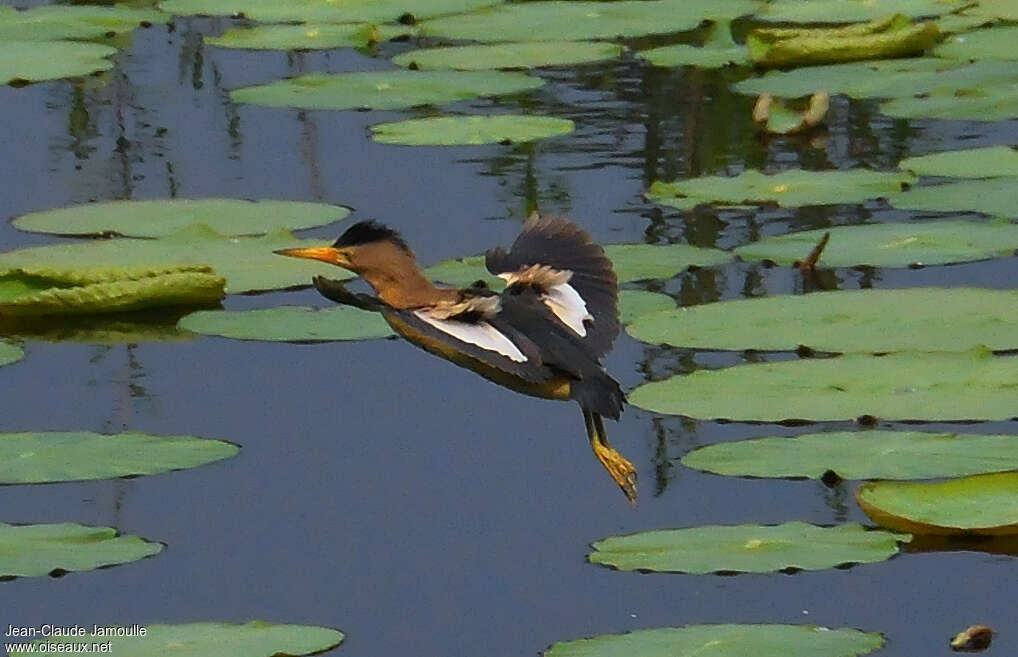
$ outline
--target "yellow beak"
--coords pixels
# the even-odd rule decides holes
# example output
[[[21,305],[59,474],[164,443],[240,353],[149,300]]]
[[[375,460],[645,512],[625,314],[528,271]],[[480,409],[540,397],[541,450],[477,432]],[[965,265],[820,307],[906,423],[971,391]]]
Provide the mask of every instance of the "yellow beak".
[[[272,252],[276,254],[292,257],[319,260],[337,266],[344,267],[348,264],[347,260],[339,250],[332,246],[322,247],[294,248],[276,250]]]

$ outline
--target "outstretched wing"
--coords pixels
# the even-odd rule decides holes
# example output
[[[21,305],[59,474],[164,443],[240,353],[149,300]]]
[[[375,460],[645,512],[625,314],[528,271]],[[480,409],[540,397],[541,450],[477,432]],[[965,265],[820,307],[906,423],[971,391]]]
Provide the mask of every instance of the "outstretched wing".
[[[560,321],[577,335],[593,358],[600,358],[610,349],[620,330],[617,306],[617,278],[610,260],[585,231],[563,218],[531,216],[510,249],[496,248],[486,252],[486,266],[489,272],[506,279],[510,285],[528,285],[540,290],[542,300]]]

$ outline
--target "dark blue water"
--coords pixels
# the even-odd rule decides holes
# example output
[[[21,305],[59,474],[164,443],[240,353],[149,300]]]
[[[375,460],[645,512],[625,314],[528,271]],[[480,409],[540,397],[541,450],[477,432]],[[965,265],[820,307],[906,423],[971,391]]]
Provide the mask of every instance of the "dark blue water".
[[[905,554],[882,564],[793,575],[699,576],[619,573],[584,563],[589,543],[604,536],[656,528],[801,520],[824,524],[866,520],[852,500],[854,481],[832,490],[817,482],[742,480],[702,474],[682,467],[677,459],[694,446],[743,437],[811,432],[818,428],[700,422],[629,409],[610,437],[640,470],[641,504],[631,509],[590,453],[577,407],[515,395],[397,340],[292,346],[200,338],[182,342],[99,345],[31,341],[24,360],[0,371],[4,401],[0,430],[130,430],[223,438],[244,446],[238,458],[194,470],[128,480],[0,488],[0,521],[17,523],[72,522],[106,525],[168,544],[156,557],[110,569],[0,583],[0,624],[105,624],[258,619],[336,627],[348,633],[343,655],[534,655],[555,641],[640,628],[711,622],[802,622],[883,632],[889,637],[883,656],[945,655],[947,637],[976,621],[996,628],[996,654],[1014,653],[1015,560],[973,551]],[[196,20],[139,30],[107,79],[0,88],[0,217],[95,200],[214,196],[314,200],[352,205],[358,218],[378,218],[401,230],[425,264],[510,242],[529,210],[568,214],[603,242],[674,242],[730,248],[768,234],[866,221],[899,221],[910,216],[880,204],[755,212],[706,210],[685,213],[653,205],[641,198],[650,181],[760,168],[893,168],[901,157],[936,150],[1016,141],[1016,123],[905,122],[882,117],[873,103],[834,101],[830,129],[821,144],[798,138],[759,139],[747,124],[752,100],[727,91],[732,73],[655,70],[635,60],[539,72],[547,87],[522,97],[453,105],[447,111],[517,110],[523,106],[577,121],[575,134],[533,145],[454,148],[378,146],[368,138],[367,125],[420,112],[306,112],[232,105],[227,90],[303,72],[379,69],[410,44],[389,44],[373,57],[348,50],[311,54],[234,52],[203,47],[201,37],[223,31],[229,21]],[[678,276],[664,287],[683,303],[801,290],[803,281],[790,271],[737,264]],[[930,269],[832,273],[841,288],[961,284],[1011,287],[1018,278],[1014,259]],[[644,346],[622,335],[606,366],[626,387],[705,363],[738,363],[741,355],[698,355]],[[227,308],[326,303],[310,291],[228,298]],[[18,231],[0,223],[3,250],[55,240]],[[962,425],[966,431],[1014,432],[1014,423]],[[333,237],[342,229],[328,226],[304,234]]]

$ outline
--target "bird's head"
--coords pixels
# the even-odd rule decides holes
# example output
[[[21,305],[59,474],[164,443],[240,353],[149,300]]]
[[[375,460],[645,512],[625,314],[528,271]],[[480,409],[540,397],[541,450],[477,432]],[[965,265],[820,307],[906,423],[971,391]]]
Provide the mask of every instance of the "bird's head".
[[[375,221],[362,221],[351,226],[331,246],[282,249],[273,252],[280,255],[318,260],[344,268],[360,275],[379,270],[399,269],[407,266],[407,259],[412,263],[414,259],[412,251],[396,231]]]

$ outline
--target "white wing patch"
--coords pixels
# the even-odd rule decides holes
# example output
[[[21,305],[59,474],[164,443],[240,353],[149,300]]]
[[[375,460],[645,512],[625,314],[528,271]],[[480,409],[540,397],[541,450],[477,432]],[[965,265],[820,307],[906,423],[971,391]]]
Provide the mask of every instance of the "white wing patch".
[[[565,324],[581,337],[585,337],[587,333],[584,321],[593,320],[593,316],[588,312],[586,303],[577,291],[567,282],[550,288],[540,297],[546,306]]]
[[[486,322],[469,323],[452,319],[441,319],[433,316],[426,311],[414,310],[414,314],[419,318],[439,330],[464,342],[469,343],[487,350],[496,352],[516,362],[526,362],[527,358],[510,339]]]

